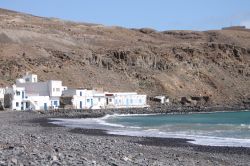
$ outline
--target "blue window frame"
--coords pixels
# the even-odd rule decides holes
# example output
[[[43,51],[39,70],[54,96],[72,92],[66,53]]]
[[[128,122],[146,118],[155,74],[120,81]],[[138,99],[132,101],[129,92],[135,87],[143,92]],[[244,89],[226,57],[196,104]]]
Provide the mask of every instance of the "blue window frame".
[[[80,90],[80,96],[82,96],[82,92]]]

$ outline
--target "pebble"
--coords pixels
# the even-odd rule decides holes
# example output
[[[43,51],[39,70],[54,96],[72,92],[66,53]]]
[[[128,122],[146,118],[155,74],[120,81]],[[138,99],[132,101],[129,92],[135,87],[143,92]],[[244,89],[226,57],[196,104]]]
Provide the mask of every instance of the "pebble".
[[[18,162],[16,158],[12,158],[11,161],[13,164],[17,165]]]

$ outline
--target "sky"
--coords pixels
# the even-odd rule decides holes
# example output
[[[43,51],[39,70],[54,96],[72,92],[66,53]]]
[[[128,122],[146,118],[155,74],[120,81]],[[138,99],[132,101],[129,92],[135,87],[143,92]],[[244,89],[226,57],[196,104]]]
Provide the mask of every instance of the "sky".
[[[120,26],[130,28],[143,28],[143,27],[155,29],[159,31],[170,30],[205,30],[220,29],[227,26],[244,25],[250,28],[250,0],[39,0],[41,1],[33,0],[0,0],[0,8],[3,8],[18,11],[31,14],[38,16],[51,17],[79,22],[96,23],[108,26]]]

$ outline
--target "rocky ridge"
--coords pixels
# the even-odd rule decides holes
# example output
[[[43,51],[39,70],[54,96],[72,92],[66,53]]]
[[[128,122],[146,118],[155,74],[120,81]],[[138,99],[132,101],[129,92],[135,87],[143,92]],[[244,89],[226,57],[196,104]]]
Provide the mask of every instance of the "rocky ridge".
[[[147,94],[150,96],[162,94],[170,96],[173,102],[179,101],[181,97],[194,96],[209,96],[209,101],[204,105],[233,105],[237,104],[241,105],[250,101],[250,34],[249,30],[217,30],[200,32],[198,31],[167,31],[159,32],[155,30],[147,28],[139,29],[127,29],[120,27],[109,27],[101,25],[71,22],[53,18],[46,18],[0,9],[0,86],[6,86],[12,84],[17,77],[19,77],[27,71],[37,73],[41,80],[54,79],[60,79],[64,81],[64,84],[70,87],[102,87],[106,90],[111,91],[136,91]]]

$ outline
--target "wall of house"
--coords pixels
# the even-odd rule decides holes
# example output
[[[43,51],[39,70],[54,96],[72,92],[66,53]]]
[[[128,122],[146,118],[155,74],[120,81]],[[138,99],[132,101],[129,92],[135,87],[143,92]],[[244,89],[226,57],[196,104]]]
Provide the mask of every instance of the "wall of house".
[[[106,102],[105,94],[94,94],[93,98],[94,100],[94,105],[93,109],[101,109],[105,108]]]
[[[29,107],[26,109],[33,110],[47,110],[51,108],[51,101],[49,97],[50,96],[28,96],[26,99],[27,102],[29,102]]]
[[[146,101],[146,95],[129,94],[123,93],[125,94],[115,94],[114,101],[114,106],[117,108],[128,108],[141,107],[145,107],[147,106]]]
[[[50,105],[51,109],[58,109],[60,106],[60,97],[50,97]]]
[[[5,89],[6,88],[0,88],[0,99],[4,99]]]
[[[24,102],[25,96],[26,98],[25,92],[25,88],[23,87],[19,87],[13,86],[13,90],[9,92],[12,93],[12,109],[15,110],[25,110],[26,108],[26,103]]]
[[[75,95],[74,97],[73,95],[73,105],[74,105],[76,109],[91,109],[94,105],[94,101],[93,96],[79,96]]]
[[[90,90],[84,89],[80,90],[82,89],[77,89],[76,91],[76,95],[79,96],[93,96],[95,92],[95,90]]]
[[[59,97],[61,96],[63,91],[67,89],[67,87],[63,86],[62,85],[62,81],[57,81],[52,80],[48,81],[49,92],[50,92],[49,96]]]

